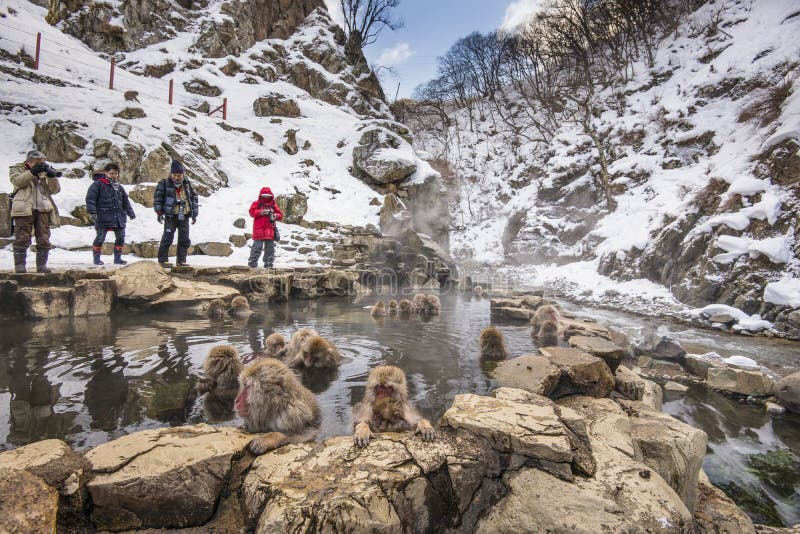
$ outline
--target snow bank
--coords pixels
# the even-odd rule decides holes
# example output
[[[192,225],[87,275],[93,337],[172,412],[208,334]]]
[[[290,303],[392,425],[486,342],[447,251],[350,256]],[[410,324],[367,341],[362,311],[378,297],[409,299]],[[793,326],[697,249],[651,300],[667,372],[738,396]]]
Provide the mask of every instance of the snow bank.
[[[770,282],[766,287],[764,293],[764,301],[778,305],[785,305],[797,308],[800,308],[800,279],[793,277],[785,277],[775,282]]]

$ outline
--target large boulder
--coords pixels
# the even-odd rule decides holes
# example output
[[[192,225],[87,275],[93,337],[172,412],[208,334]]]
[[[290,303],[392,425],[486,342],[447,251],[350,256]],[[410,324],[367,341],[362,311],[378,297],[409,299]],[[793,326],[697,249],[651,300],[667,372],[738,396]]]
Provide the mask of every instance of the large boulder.
[[[697,496],[698,477],[706,451],[707,435],[703,431],[681,422],[665,413],[647,408],[642,403],[630,402],[625,404],[631,414],[631,436],[637,448],[635,458],[657,471],[679,496],[689,510],[693,512]]]
[[[388,193],[384,198],[379,214],[379,224],[382,234],[388,236],[397,236],[402,235],[405,230],[412,226],[411,221],[411,213],[401,199],[395,193]]]
[[[44,319],[68,317],[72,314],[73,294],[72,288],[64,287],[25,287],[19,289],[19,295],[21,299],[23,313],[26,317],[36,319]]]
[[[489,440],[493,448],[502,452],[511,452],[525,456],[554,463],[571,463],[573,455],[567,430],[560,420],[552,403],[542,396],[542,402],[536,404],[516,402],[500,398],[485,397],[471,394],[457,395],[453,403],[440,420],[440,425],[463,430]]]
[[[136,183],[139,177],[142,160],[144,153],[144,149],[140,144],[126,143],[121,147],[115,144],[110,147],[108,151],[108,159],[120,166],[119,182],[125,184],[132,184]]]
[[[283,215],[282,222],[289,224],[298,224],[306,214],[308,209],[307,196],[301,192],[288,195],[278,195],[275,200]]]
[[[558,367],[561,372],[561,377],[556,388],[551,394],[552,398],[558,398],[569,395],[578,394],[584,394],[599,398],[607,396],[614,388],[614,377],[608,366],[603,360],[576,349],[556,347],[541,347],[540,352],[548,358],[550,362]]]
[[[36,125],[33,140],[40,151],[44,153],[48,161],[55,163],[70,162],[76,161],[83,155],[83,151],[88,143],[87,139],[77,133],[84,124],[57,119]]]
[[[226,257],[231,255],[234,251],[229,243],[217,242],[203,242],[195,245],[195,249],[194,254],[200,254],[210,256]]]
[[[609,367],[612,373],[616,371],[625,354],[625,350],[607,339],[595,336],[588,336],[576,335],[569,338],[569,345],[572,347],[602,359]]]
[[[755,529],[752,521],[723,491],[711,484],[705,472],[701,469],[699,474],[697,500],[694,509],[694,516],[698,534],[716,534],[720,533],[755,534]]]
[[[775,388],[775,394],[778,398],[781,404],[793,412],[800,414],[800,372],[796,372],[779,380]]]
[[[253,111],[257,117],[263,117],[274,116],[290,118],[297,118],[301,116],[300,109],[295,101],[278,94],[271,94],[266,96],[260,97],[253,102]]]
[[[391,131],[381,128],[366,130],[353,150],[353,168],[358,177],[383,185],[403,181],[416,171],[416,160],[412,148],[407,142]]]
[[[101,279],[85,279],[76,281],[73,290],[73,316],[82,316],[107,315],[111,310],[115,298],[116,290],[116,285],[113,280]]]
[[[725,367],[726,364],[723,358],[715,352],[711,352],[703,354],[693,354],[689,353],[684,356],[684,365],[689,372],[697,376],[704,378],[708,378],[708,370],[713,367]]]
[[[228,286],[219,285],[196,280],[190,280],[179,278],[174,278],[172,286],[169,291],[163,293],[157,298],[150,303],[154,305],[172,304],[179,305],[189,305],[201,303],[217,299],[222,299],[228,301],[239,294],[237,290]]]
[[[139,171],[138,182],[157,182],[169,176],[171,163],[172,159],[167,151],[162,147],[158,147],[147,154],[142,161]],[[151,203],[148,207],[153,207]]]
[[[117,298],[134,303],[143,303],[156,300],[171,290],[175,285],[170,275],[166,273],[162,267],[155,262],[149,261],[138,261],[115,271],[110,277],[117,285]]]
[[[775,387],[773,379],[760,370],[743,369],[732,367],[713,367],[708,369],[708,378],[707,383],[709,387],[731,393],[749,396],[763,397],[771,395]]]
[[[0,454],[0,470],[25,470],[40,478],[48,485],[56,489],[60,495],[67,496],[74,495],[79,491],[86,467],[85,461],[64,442],[57,439],[49,439],[32,443]]]
[[[157,186],[138,184],[129,193],[130,200],[142,205],[147,208],[153,208],[154,204],[154,193]]]
[[[225,481],[230,472],[233,458],[241,454],[252,436],[230,428],[214,428],[204,424],[191,427],[178,427],[138,432],[101,445],[90,451],[85,456],[94,474],[86,487],[93,501],[92,521],[99,530],[121,530],[147,528],[181,528],[203,525],[211,518]]]
[[[662,407],[663,397],[663,390],[659,384],[643,378],[625,366],[620,365],[615,374],[615,390],[620,393],[626,398],[630,400],[640,401],[646,406],[656,411],[660,411]]]
[[[2,531],[10,533],[49,532],[56,532],[59,501],[59,493],[39,477],[25,470],[0,468],[0,512]]]
[[[561,370],[546,357],[537,355],[526,355],[501,362],[491,373],[493,378],[500,384],[505,387],[522,389],[543,396],[549,396],[555,389],[561,376]]]

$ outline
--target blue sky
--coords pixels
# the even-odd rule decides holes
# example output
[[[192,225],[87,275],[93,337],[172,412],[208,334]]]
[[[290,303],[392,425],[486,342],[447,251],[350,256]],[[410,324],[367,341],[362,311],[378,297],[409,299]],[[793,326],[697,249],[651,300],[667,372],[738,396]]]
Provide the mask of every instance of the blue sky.
[[[387,72],[382,74],[382,81],[388,100],[393,101],[399,83],[399,97],[409,97],[416,86],[429,80],[435,75],[437,57],[443,55],[457,39],[465,36],[474,31],[485,33],[501,27],[512,28],[521,22],[535,10],[542,0],[402,0],[395,12],[405,23],[404,27],[394,32],[386,28],[381,33],[377,41],[365,49],[365,55],[374,69],[382,64],[393,67],[398,75],[397,79]],[[329,9],[333,2],[328,0]]]

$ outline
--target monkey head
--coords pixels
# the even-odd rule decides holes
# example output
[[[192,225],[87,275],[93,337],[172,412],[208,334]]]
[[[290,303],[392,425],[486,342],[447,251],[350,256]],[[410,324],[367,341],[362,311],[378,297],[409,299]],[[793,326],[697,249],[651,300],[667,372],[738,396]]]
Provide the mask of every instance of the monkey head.
[[[231,304],[231,311],[232,313],[244,311],[250,309],[249,303],[245,297],[240,294],[232,299]]]
[[[333,367],[337,366],[341,359],[340,355],[334,344],[319,335],[309,337],[303,345],[301,352],[302,364],[305,368],[320,367]]]
[[[225,303],[222,299],[215,299],[210,302],[207,312],[208,317],[214,319],[220,319],[224,317],[225,311],[227,307]]]
[[[235,387],[237,378],[243,367],[238,351],[232,345],[220,345],[212,348],[209,353],[204,362],[203,369],[207,378],[213,381],[212,389],[216,387],[226,388]]]
[[[405,373],[399,367],[388,365],[384,365],[375,368],[368,377],[366,395],[370,402],[386,397],[395,399],[403,403],[407,403],[407,386]]]
[[[265,344],[265,355],[269,357],[279,357],[286,347],[286,341],[283,335],[279,333],[274,333],[267,337]]]

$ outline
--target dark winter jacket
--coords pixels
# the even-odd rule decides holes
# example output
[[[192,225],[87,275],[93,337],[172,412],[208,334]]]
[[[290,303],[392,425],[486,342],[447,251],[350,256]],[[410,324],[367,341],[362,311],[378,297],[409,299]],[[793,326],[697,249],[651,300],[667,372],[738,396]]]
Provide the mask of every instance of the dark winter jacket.
[[[268,200],[261,198],[261,195],[267,194],[272,195],[272,190],[268,187],[263,187],[259,194],[259,199],[253,202],[249,210],[250,216],[254,218],[252,240],[273,240],[275,236],[275,229],[274,224],[267,215],[261,215],[261,211],[265,209],[271,209],[274,211],[275,221],[282,220],[282,213],[275,202],[274,197]]]
[[[177,191],[174,183],[171,178],[161,179],[157,186],[154,195],[154,209],[157,214],[161,214],[169,216],[173,215],[177,196]],[[197,218],[199,208],[198,197],[188,179],[184,178],[181,187],[185,189],[190,208],[189,215],[192,218]]]
[[[87,210],[95,220],[95,227],[116,228],[125,228],[128,217],[134,219],[135,215],[127,194],[123,187],[118,184],[113,184],[105,174],[99,173],[93,176],[94,181],[88,190],[85,198]]]

